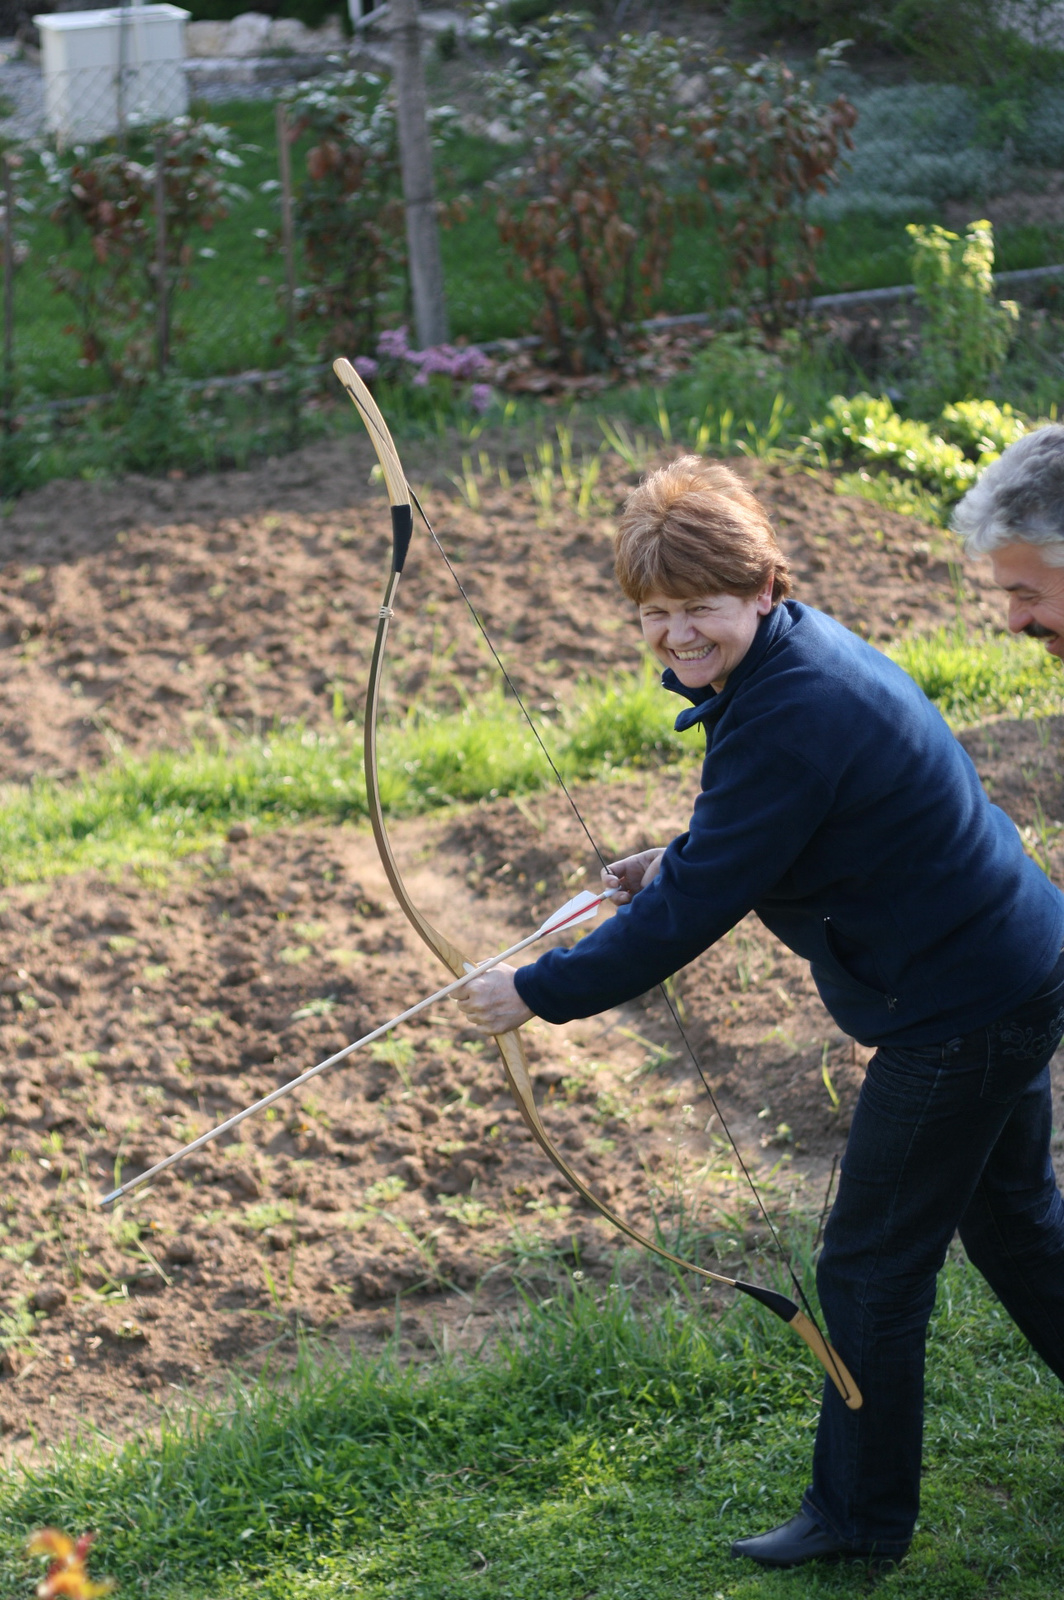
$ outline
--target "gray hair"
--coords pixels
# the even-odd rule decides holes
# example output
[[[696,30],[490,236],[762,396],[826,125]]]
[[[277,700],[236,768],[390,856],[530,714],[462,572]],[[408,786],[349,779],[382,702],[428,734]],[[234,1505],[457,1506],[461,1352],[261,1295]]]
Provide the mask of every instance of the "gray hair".
[[[1051,424],[1025,434],[992,463],[954,509],[953,526],[971,555],[986,554],[1009,542],[1024,542],[1042,547],[1043,560],[1050,566],[1064,566],[1064,426]]]

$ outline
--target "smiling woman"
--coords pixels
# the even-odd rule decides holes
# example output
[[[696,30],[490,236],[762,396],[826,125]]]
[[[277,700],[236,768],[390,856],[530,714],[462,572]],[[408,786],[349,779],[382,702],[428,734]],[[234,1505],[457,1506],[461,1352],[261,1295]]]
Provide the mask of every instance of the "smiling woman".
[[[667,668],[673,670],[685,687],[695,689],[709,687],[720,693],[730,673],[744,659],[756,635],[759,619],[772,609],[771,588],[767,586],[754,597],[707,594],[678,599],[658,591],[651,592],[639,605],[639,615],[644,638],[653,655]]]
[[[617,544],[616,575],[623,592],[637,604],[644,637],[651,651],[686,687],[723,689],[729,675],[751,648],[760,619],[791,592],[787,565],[762,506],[734,473],[720,465],[689,455],[647,478],[628,499]]]
[[[809,1488],[797,1516],[782,1527],[735,1543],[733,1553],[776,1568],[847,1555],[898,1561],[907,1551],[919,1504],[924,1341],[937,1275],[955,1232],[1039,1354],[1064,1378],[1064,1207],[1049,1158],[1052,1123],[1048,1064],[1064,1032],[1064,899],[1025,853],[1014,825],[988,801],[970,761],[932,705],[901,669],[824,613],[789,598],[790,578],[763,508],[728,469],[687,456],[652,474],[629,497],[618,536],[616,574],[664,671],[661,685],[685,701],[676,730],[702,728],[707,747],[689,829],[666,845],[609,865],[603,876],[620,910],[570,950],[555,950],[513,973],[502,968],[470,985],[467,1016],[499,1034],[533,1014],[558,1025],[634,999],[694,959],[751,912],[809,964],[824,1004],[842,1030],[875,1050],[854,1116],[817,1274],[831,1340],[864,1398],[857,1410],[826,1384]]]

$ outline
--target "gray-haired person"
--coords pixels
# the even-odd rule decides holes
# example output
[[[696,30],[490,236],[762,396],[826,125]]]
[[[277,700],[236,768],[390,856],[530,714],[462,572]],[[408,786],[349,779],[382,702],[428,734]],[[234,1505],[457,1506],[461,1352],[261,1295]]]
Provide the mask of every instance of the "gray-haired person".
[[[996,582],[1008,595],[1008,626],[1010,631],[1044,639],[1049,653],[1064,659],[1064,426],[1050,425],[1029,433],[1011,446],[988,468],[955,509],[954,525],[970,555],[990,555]]]

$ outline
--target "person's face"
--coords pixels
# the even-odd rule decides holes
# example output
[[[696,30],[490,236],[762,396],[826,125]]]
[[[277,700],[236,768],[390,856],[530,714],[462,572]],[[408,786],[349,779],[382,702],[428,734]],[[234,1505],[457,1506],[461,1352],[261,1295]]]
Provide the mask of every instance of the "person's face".
[[[672,669],[682,684],[694,690],[710,686],[719,692],[748,651],[756,633],[759,619],[771,610],[772,579],[760,593],[749,599],[725,593],[679,598],[653,592],[638,607],[644,640],[657,659],[665,666]]]
[[[1010,631],[1045,639],[1047,652],[1064,659],[1064,568],[1045,563],[1041,547],[1017,540],[993,551],[991,557],[995,580],[1008,596],[1008,626]]]

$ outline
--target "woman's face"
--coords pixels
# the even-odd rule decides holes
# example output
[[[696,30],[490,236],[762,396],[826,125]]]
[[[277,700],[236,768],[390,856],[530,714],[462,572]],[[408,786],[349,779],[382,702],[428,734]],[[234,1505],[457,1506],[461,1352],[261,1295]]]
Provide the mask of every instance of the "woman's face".
[[[662,665],[672,669],[679,681],[692,690],[710,687],[719,692],[752,645],[760,618],[772,610],[772,579],[759,594],[749,599],[726,593],[677,598],[654,592],[639,605],[639,616],[646,643]]]

